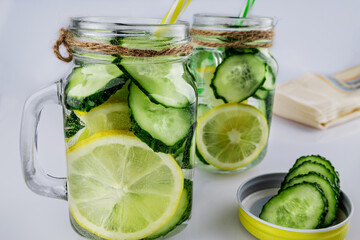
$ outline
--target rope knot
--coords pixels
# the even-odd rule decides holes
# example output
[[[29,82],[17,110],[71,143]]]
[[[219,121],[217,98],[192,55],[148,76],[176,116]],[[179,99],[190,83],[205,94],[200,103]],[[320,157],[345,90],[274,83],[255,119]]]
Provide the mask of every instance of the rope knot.
[[[71,49],[70,45],[67,41],[67,39],[70,35],[70,34],[69,30],[62,28],[60,30],[60,35],[53,47],[54,53],[58,59],[59,59],[65,62],[71,62],[73,58],[72,50]],[[60,46],[62,45],[66,48],[68,55],[68,57],[63,57],[60,52]]]

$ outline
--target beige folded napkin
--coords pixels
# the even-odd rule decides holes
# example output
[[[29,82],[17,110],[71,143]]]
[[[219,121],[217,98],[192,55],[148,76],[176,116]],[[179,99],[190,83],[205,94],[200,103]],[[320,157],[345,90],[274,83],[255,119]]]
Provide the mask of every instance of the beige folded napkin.
[[[281,84],[276,87],[274,103],[274,114],[284,118],[308,125],[320,129],[324,129],[350,120],[360,116],[360,65],[354,67],[328,77],[321,75],[311,73],[305,74],[292,81]]]

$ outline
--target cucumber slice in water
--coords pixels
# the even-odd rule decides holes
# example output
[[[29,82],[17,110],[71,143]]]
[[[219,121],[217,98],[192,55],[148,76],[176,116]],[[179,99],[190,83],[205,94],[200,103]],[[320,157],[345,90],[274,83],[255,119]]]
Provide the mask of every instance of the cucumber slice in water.
[[[336,217],[336,213],[338,201],[338,197],[331,184],[325,177],[318,173],[314,172],[310,172],[308,173],[309,174],[296,176],[283,186],[282,190],[286,189],[296,184],[302,183],[305,182],[315,183],[319,185],[319,186],[322,190],[327,200],[328,204],[328,211],[324,219],[324,221],[321,227],[326,227],[332,224]]]
[[[197,118],[199,118],[205,114],[207,112],[211,110],[212,109],[208,106],[204,104],[198,104],[197,111]]]
[[[207,162],[206,161],[203,157],[199,151],[197,147],[196,148],[195,153],[198,161],[205,165],[211,165]]]
[[[266,67],[266,79],[262,86],[261,87],[262,89],[269,90],[273,90],[275,88],[275,84],[276,78],[274,73],[272,69],[268,64]]]
[[[65,138],[69,138],[73,136],[80,130],[83,128],[84,128],[84,126],[81,122],[81,121],[78,117],[74,112],[72,112],[68,115],[66,115],[64,123],[64,128]]]
[[[191,127],[187,137],[186,136],[186,140],[181,147],[177,149],[177,151],[173,153],[174,158],[182,169],[190,169],[194,168],[194,163],[195,149],[194,151],[195,143],[195,134],[194,136],[195,128],[195,122]]]
[[[184,108],[180,109],[174,108],[166,108],[160,104],[156,104],[150,101],[150,100],[135,84],[131,83],[129,90],[129,105],[131,112],[132,129],[135,135],[150,146],[153,150],[157,152],[159,151],[168,153],[173,152],[180,148],[186,139],[191,129],[192,125],[195,121],[192,116],[195,116],[190,108]]]
[[[128,74],[136,85],[155,103],[159,103],[167,107],[182,108],[186,107],[192,104],[196,101],[196,96],[195,92],[188,75],[183,64],[179,62],[171,62],[170,58],[168,62],[156,63],[152,63],[146,60],[140,61],[135,61],[125,57],[121,62],[121,66]]]
[[[88,112],[93,108],[100,105],[110,98],[110,96],[123,86],[128,78],[124,74],[115,64],[88,64],[75,68],[68,78],[68,83],[65,88],[65,103],[66,107],[72,110],[78,110]]]
[[[155,239],[168,234],[171,234],[171,231],[175,229],[178,225],[182,224],[184,221],[188,220],[191,214],[192,202],[192,189],[193,185],[192,181],[188,180],[189,179],[184,179],[184,187],[182,195],[180,199],[180,202],[176,211],[172,218],[161,228],[154,233],[149,236],[145,238],[146,240]]]
[[[282,191],[271,199],[265,204],[259,217],[268,222],[284,227],[300,229],[314,229],[320,227],[322,224],[327,211],[327,201],[320,189],[316,184],[310,183],[301,183],[290,187]]]
[[[226,103],[233,102],[241,102],[245,100],[254,94],[259,87],[263,84],[266,78],[266,64],[263,59],[256,55],[250,54],[239,54],[230,56],[223,61],[217,68],[214,78],[212,79],[211,86],[213,88],[216,99],[217,98],[223,99]]]

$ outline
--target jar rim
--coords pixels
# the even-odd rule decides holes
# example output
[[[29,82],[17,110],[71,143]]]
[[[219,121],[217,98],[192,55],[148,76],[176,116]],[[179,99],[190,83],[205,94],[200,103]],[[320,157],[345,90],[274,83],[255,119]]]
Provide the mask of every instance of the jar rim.
[[[118,16],[84,16],[82,17],[72,17],[70,22],[69,29],[71,32],[81,36],[104,37],[139,37],[147,35],[160,35],[157,33],[161,32],[164,37],[171,37],[180,40],[189,41],[190,35],[189,33],[190,25],[187,21],[178,21],[174,24],[161,24],[161,19],[153,18],[120,17]]]
[[[193,26],[197,28],[205,29],[212,28],[216,27],[217,28],[236,31],[240,29],[272,29],[275,25],[275,19],[271,17],[259,16],[245,17],[245,18],[234,16],[219,15],[213,14],[200,13],[198,14],[194,14]],[[238,23],[241,22],[241,24]]]
[[[170,27],[168,26],[177,27],[187,27],[190,25],[188,22],[179,20],[173,24],[161,24],[161,19],[155,18],[148,18],[130,17],[108,16],[81,16],[79,17],[72,17],[70,26],[74,28],[83,26],[84,25],[91,26],[101,26],[101,25],[109,27],[110,26],[114,27],[131,26],[136,26],[134,27],[142,26],[146,26],[163,27],[163,26]]]
[[[164,49],[186,45],[191,41],[190,30],[190,23],[183,21],[178,21],[174,24],[161,24],[161,19],[151,18],[137,18],[129,17],[107,16],[86,16],[84,17],[73,17],[70,22],[69,29],[73,40],[80,42],[85,42],[90,44],[94,42],[99,45],[119,45],[128,49],[135,49],[139,51],[160,51]],[[96,55],[109,54],[100,51],[80,46],[72,47],[73,57],[78,60],[85,59],[84,61],[94,61],[104,61],[108,61]]]

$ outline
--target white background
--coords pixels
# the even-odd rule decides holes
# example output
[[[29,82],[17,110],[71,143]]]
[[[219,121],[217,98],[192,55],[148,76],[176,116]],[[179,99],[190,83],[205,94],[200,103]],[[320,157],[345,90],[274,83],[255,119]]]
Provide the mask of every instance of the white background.
[[[73,231],[69,223],[67,205],[65,201],[50,199],[36,195],[26,188],[20,168],[19,147],[18,148],[21,111],[23,103],[28,95],[58,79],[69,69],[69,65],[60,61],[53,55],[51,47],[57,38],[59,27],[66,27],[71,16],[96,15],[140,16],[161,18],[172,4],[172,0],[63,0],[59,1],[47,0],[0,0],[0,169],[0,240],[68,240],[81,239]],[[341,175],[341,187],[351,198],[356,208],[360,208],[360,194],[358,185],[360,181],[360,156],[359,152],[360,132],[360,121],[358,120],[324,131],[315,130],[298,124],[274,117],[270,138],[268,154],[262,163],[253,169],[241,174],[229,175],[215,175],[196,170],[193,217],[189,227],[173,239],[205,239],[209,240],[228,239],[254,239],[242,226],[237,217],[236,190],[244,180],[263,173],[287,171],[298,156],[306,154],[321,154],[332,160]],[[288,81],[306,72],[330,74],[360,63],[360,0],[257,0],[252,14],[277,17],[275,44],[271,51],[279,62],[280,68],[278,83]],[[40,163],[47,171],[56,176],[65,176],[64,150],[61,109],[53,106],[45,109],[40,124],[39,133]],[[231,15],[237,15],[243,2],[239,0],[193,0],[182,19],[191,21],[194,13],[204,12]],[[356,240],[360,234],[360,214],[355,210],[347,239]]]

